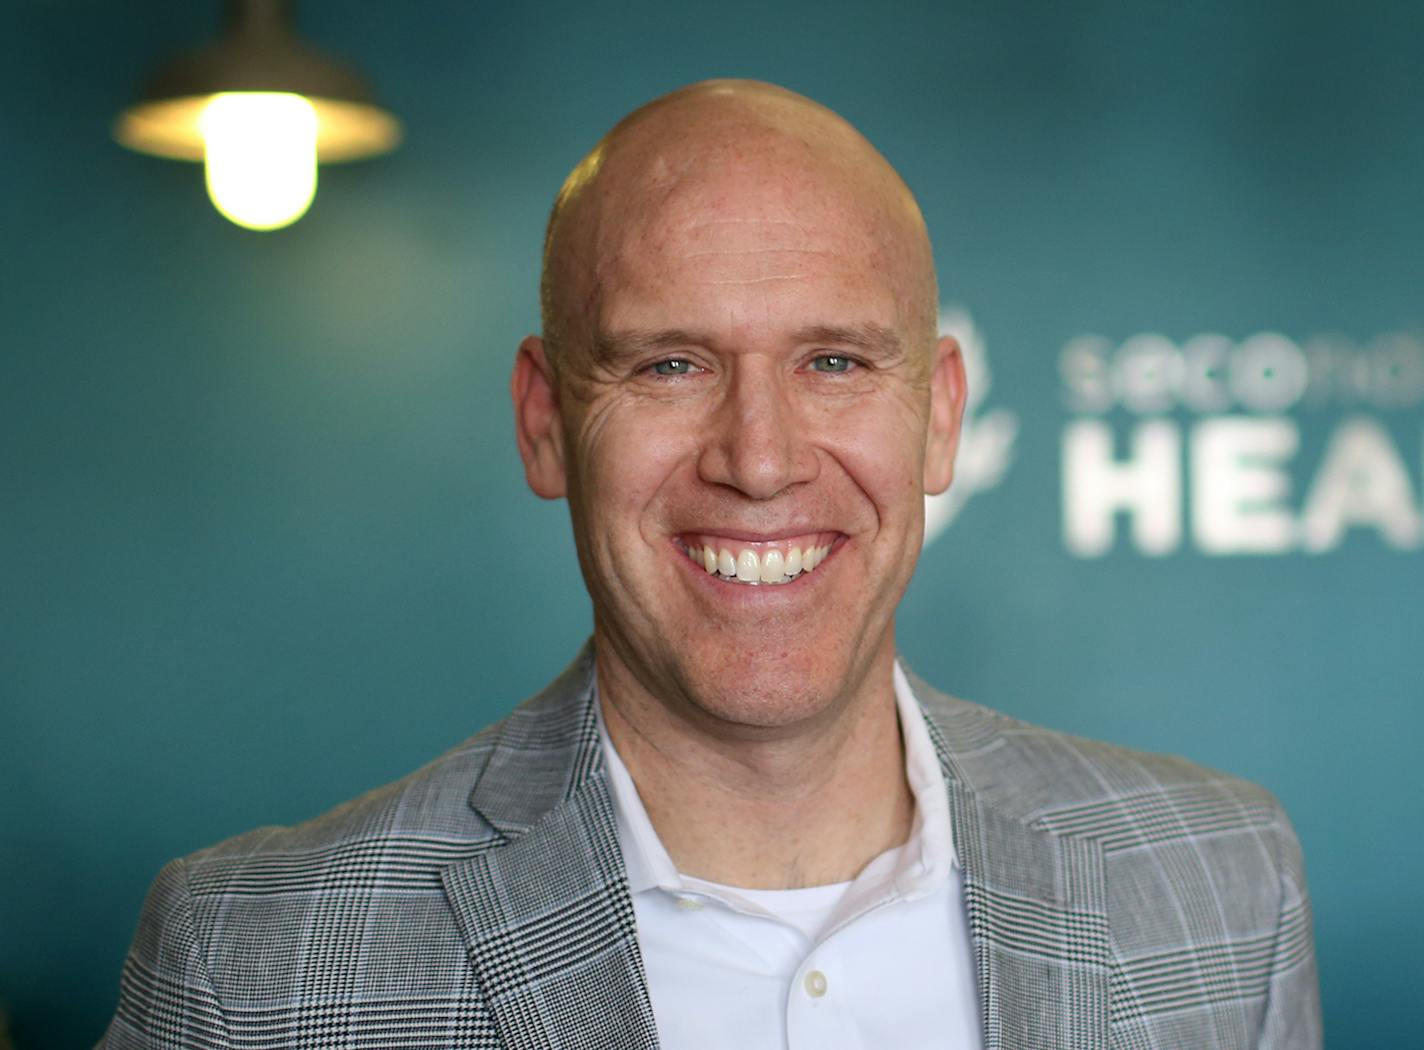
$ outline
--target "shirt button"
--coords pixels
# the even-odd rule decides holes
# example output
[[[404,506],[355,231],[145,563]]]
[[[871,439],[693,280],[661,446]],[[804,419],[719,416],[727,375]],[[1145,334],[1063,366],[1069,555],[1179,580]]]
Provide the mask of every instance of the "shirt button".
[[[806,993],[814,998],[819,998],[825,995],[828,988],[828,982],[824,973],[818,970],[811,970],[805,976],[803,983]]]
[[[702,902],[695,897],[691,896],[679,896],[677,899],[677,907],[682,910],[689,911],[698,911],[702,910],[704,906]]]

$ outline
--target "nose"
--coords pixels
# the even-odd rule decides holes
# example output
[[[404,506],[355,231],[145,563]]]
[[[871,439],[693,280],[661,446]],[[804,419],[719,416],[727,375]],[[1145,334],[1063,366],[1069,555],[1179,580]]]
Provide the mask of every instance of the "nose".
[[[731,486],[752,499],[764,500],[773,498],[794,484],[814,479],[820,467],[806,421],[798,408],[789,380],[773,367],[759,367],[749,361],[735,368],[708,424],[709,430],[698,462],[699,476],[708,483]]]

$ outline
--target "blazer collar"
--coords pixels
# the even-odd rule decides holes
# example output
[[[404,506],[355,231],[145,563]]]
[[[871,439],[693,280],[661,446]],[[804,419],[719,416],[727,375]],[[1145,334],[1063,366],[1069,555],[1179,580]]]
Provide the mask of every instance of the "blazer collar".
[[[986,1050],[1044,1047],[1085,1050],[1107,1046],[1111,965],[1102,855],[1097,843],[1049,834],[1003,804],[1015,792],[1000,715],[941,695],[913,675],[907,676],[925,714],[946,781],[954,839],[964,874],[964,890],[976,966]]]
[[[567,671],[535,699],[521,706],[501,725],[487,766],[469,802],[502,836],[489,850],[444,871],[444,886],[503,1045],[512,1049],[586,1046],[654,1050],[657,1037],[593,711],[591,646],[586,646]]]

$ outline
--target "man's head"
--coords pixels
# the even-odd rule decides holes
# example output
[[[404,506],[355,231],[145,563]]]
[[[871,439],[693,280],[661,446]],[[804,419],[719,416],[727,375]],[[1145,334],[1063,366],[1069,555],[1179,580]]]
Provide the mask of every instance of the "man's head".
[[[569,175],[557,197],[546,232],[541,298],[544,341],[554,354],[597,338],[591,306],[605,281],[616,280],[614,243],[625,240],[629,221],[645,229],[657,220],[656,209],[679,194],[688,201],[699,177],[709,183],[728,173],[769,209],[793,210],[798,178],[814,177],[823,191],[837,191],[838,200],[826,202],[827,208],[860,205],[879,215],[875,249],[904,272],[904,311],[917,318],[926,348],[936,339],[937,297],[930,245],[918,207],[902,179],[858,131],[838,115],[807,98],[770,84],[748,81],[712,81],[695,84],[648,103],[620,121]]]
[[[887,674],[893,654],[893,613],[913,569],[922,535],[924,493],[948,486],[965,391],[954,341],[935,339],[936,293],[929,239],[911,193],[882,157],[846,121],[807,99],[771,85],[720,80],[692,86],[649,104],[621,121],[568,178],[549,221],[542,292],[545,334],[522,343],[513,383],[519,442],[530,485],[542,497],[568,496],[583,574],[592,597],[600,660],[686,718],[728,725],[788,726],[844,707],[877,666]],[[790,579],[784,569],[797,550],[804,571]],[[749,583],[751,554],[768,582]],[[738,580],[719,572],[729,558],[739,564]]]

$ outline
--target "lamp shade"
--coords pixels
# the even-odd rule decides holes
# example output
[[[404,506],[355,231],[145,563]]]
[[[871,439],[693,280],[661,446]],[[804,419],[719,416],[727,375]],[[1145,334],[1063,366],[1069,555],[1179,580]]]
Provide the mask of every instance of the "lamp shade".
[[[376,104],[365,82],[352,68],[305,45],[295,34],[290,0],[227,0],[224,32],[214,44],[181,56],[157,71],[144,87],[140,99],[121,113],[113,131],[118,142],[137,151],[175,159],[204,161],[206,147],[200,119],[213,96],[237,92],[295,94],[307,99],[317,116],[316,158],[324,163],[352,160],[388,152],[400,142],[401,128],[395,117]]]

